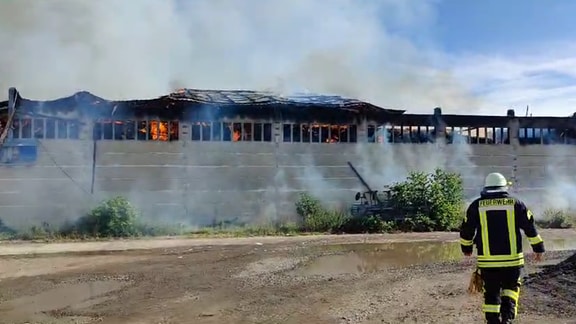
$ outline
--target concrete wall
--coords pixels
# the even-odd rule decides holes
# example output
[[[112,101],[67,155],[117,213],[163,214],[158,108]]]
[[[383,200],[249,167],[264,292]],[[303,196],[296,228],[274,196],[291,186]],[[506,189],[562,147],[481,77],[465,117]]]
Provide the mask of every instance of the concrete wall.
[[[486,173],[493,171],[502,172],[513,179],[521,195],[544,199],[552,187],[546,167],[551,163],[564,182],[573,178],[573,159],[576,154],[576,147],[565,145],[543,146],[493,145],[447,145],[443,146],[419,144],[326,144],[180,141],[176,142],[98,141],[97,146],[94,194],[90,194],[91,187],[93,142],[88,140],[42,140],[39,147],[39,159],[35,166],[0,166],[0,216],[8,226],[23,227],[45,221],[55,225],[67,219],[75,219],[100,200],[115,195],[128,196],[143,212],[146,218],[192,223],[202,223],[217,219],[239,217],[252,220],[291,216],[294,211],[294,200],[298,192],[308,190],[330,201],[338,201],[345,205],[352,202],[353,194],[363,188],[346,163],[352,161],[370,184],[377,188],[391,181],[401,180],[408,170],[417,169],[430,170],[436,166],[463,172],[468,196],[476,195]]]

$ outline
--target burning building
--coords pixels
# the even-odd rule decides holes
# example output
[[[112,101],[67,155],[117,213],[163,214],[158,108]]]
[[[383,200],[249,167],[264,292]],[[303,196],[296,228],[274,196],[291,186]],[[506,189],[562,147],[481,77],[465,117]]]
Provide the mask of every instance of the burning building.
[[[465,145],[470,174],[480,174],[497,167],[527,188],[537,187],[534,171],[527,172],[522,163],[535,164],[527,156],[536,155],[548,144],[575,144],[576,119],[571,117],[517,117],[512,110],[504,116],[443,115],[439,107],[430,114],[408,114],[403,110],[382,108],[366,102],[334,96],[308,95],[281,96],[266,92],[183,89],[155,99],[122,101],[107,100],[85,92],[57,100],[37,101],[24,98],[13,87],[9,92],[9,101],[0,102],[1,151],[0,180],[0,217],[13,226],[39,220],[54,222],[76,217],[94,202],[112,195],[126,195],[151,219],[199,223],[219,218],[241,217],[254,220],[292,215],[294,198],[298,192],[313,190],[333,201],[349,201],[360,185],[347,166],[346,161],[357,161],[362,172],[373,173],[413,165],[406,158],[406,151],[416,152],[424,161],[441,144],[444,156],[452,156]],[[472,193],[477,185],[473,176],[468,183]],[[386,183],[374,183],[376,188]]]

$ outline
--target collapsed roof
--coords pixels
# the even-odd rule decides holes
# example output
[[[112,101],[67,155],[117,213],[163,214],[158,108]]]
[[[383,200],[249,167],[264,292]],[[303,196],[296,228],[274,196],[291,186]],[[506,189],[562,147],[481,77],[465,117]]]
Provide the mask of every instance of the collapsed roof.
[[[97,112],[92,109],[84,113],[96,114],[100,117],[139,115],[151,115],[164,116],[168,115],[172,118],[181,118],[185,115],[192,114],[196,111],[201,109],[232,111],[247,115],[262,113],[275,114],[272,110],[279,109],[283,116],[293,114],[312,113],[330,109],[339,111],[343,113],[357,115],[364,114],[377,116],[386,115],[402,115],[406,110],[387,109],[359,100],[337,96],[300,94],[294,95],[282,95],[270,92],[241,90],[216,90],[182,89],[167,95],[152,99],[114,101],[101,98],[85,91],[76,93],[70,96],[54,100],[42,101],[32,100],[24,98],[14,89],[17,109],[23,113],[35,113],[45,115],[53,113],[70,113],[90,107],[98,107]]]

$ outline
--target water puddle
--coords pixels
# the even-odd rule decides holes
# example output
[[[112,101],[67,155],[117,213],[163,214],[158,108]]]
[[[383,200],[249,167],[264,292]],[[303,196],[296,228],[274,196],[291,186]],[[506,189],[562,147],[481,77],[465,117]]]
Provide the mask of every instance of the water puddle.
[[[315,259],[311,262],[298,269],[299,274],[304,275],[323,275],[356,274],[367,273],[390,267],[406,266],[460,258],[461,254],[459,245],[454,243],[438,242],[395,242],[397,243],[375,244],[353,244],[335,245],[324,247],[328,252],[333,254],[322,256]]]
[[[115,281],[94,281],[90,282],[60,285],[58,288],[51,289],[36,295],[22,297],[7,302],[0,305],[0,313],[17,313],[24,314],[37,313],[69,307],[76,309],[93,305],[97,300],[97,303],[106,301],[109,298],[101,296],[120,289],[127,284],[127,282]]]
[[[382,244],[354,244],[332,245],[322,247],[323,251],[331,254],[316,258],[310,262],[295,270],[298,275],[331,275],[368,273],[391,267],[401,267],[445,261],[458,260],[463,259],[459,243],[455,242],[444,242],[422,241],[420,242],[398,242]],[[576,249],[576,237],[572,239],[557,239],[545,240],[547,250],[571,250]],[[528,242],[524,242],[524,250],[531,251]]]

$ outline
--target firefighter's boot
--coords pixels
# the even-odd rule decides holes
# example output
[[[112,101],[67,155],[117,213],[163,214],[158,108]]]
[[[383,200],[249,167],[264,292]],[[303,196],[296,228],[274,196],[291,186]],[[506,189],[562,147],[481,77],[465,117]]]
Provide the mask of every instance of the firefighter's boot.
[[[502,323],[499,318],[499,316],[487,316],[486,320],[486,324],[500,324]]]

